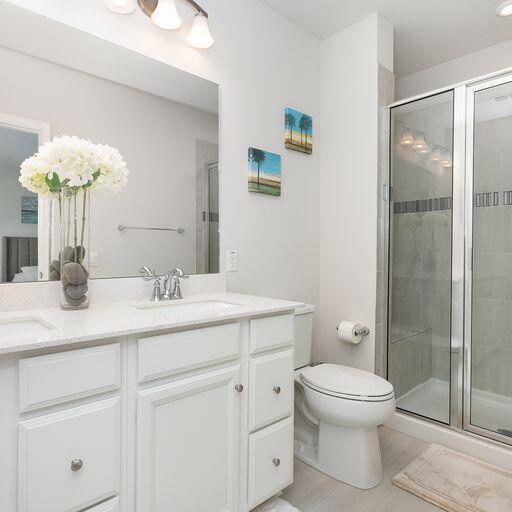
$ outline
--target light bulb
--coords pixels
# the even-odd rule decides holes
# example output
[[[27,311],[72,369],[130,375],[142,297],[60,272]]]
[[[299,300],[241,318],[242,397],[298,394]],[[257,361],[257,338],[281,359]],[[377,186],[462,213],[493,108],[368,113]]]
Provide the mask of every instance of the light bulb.
[[[425,145],[417,149],[418,153],[423,154],[425,154],[430,153],[431,149],[430,144],[427,142]]]
[[[401,138],[400,140],[400,144],[404,146],[411,146],[414,142],[414,136],[412,132],[409,128],[405,128]]]
[[[151,16],[151,18],[155,25],[166,30],[173,30],[179,28],[182,22],[181,18],[177,10],[175,0],[158,0],[157,6]]]
[[[421,134],[417,134],[414,138],[413,148],[417,150],[421,150],[425,148],[426,146],[426,142],[423,135],[420,133]]]
[[[208,19],[201,13],[196,13],[191,30],[188,37],[188,43],[192,46],[196,48],[204,49],[209,48],[214,44],[214,41],[210,31],[208,23]]]
[[[508,0],[497,6],[496,12],[497,16],[504,17],[512,15],[512,0]]]
[[[435,147],[431,154],[430,159],[431,161],[436,162],[440,161],[442,157],[441,154],[441,153],[438,147]]]
[[[121,14],[130,14],[134,12],[136,6],[134,0],[104,0],[104,6],[110,10],[116,13]]]

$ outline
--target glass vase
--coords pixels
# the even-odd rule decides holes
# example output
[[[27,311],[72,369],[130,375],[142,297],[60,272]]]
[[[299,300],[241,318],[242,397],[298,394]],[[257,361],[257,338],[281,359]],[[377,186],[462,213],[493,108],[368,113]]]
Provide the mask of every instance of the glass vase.
[[[61,238],[60,251],[59,255],[61,288],[60,298],[61,308],[67,310],[84,309],[89,306],[89,190],[83,187],[64,187],[61,193],[59,206],[61,223],[60,232]]]

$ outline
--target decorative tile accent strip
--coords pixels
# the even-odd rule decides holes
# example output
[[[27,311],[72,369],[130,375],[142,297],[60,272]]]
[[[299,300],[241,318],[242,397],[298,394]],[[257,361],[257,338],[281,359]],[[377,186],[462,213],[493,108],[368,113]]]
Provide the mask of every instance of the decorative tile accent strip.
[[[394,202],[393,209],[394,214],[411,213],[419,213],[433,211],[440,211],[452,209],[452,197],[445,197],[441,198],[423,199],[410,201]],[[483,192],[475,194],[474,203],[474,208],[485,207],[496,207],[500,206],[500,195],[502,198],[502,206],[512,206],[512,191],[495,191],[493,192]]]
[[[445,197],[441,198],[426,199],[418,200],[398,202],[393,204],[394,214],[409,213],[417,213],[433,211],[440,211],[452,209],[452,197]]]

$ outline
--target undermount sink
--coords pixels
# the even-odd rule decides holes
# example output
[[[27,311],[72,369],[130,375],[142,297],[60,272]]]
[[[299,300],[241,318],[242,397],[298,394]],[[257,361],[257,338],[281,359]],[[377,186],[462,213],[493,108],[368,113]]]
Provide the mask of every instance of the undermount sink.
[[[206,301],[186,302],[175,302],[169,301],[153,302],[149,304],[139,305],[135,307],[138,309],[151,309],[166,310],[170,312],[196,314],[211,313],[215,313],[239,307],[241,306],[238,304],[230,303],[217,300],[204,300]]]
[[[37,317],[23,317],[25,318],[8,319],[0,320],[0,340],[16,338],[15,339],[36,337],[51,330],[56,328],[56,327]]]

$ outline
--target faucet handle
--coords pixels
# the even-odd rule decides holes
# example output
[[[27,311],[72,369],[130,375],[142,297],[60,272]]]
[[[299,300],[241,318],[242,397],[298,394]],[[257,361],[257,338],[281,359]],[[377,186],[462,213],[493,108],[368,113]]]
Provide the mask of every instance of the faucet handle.
[[[155,279],[157,277],[155,271],[144,265],[140,268],[139,273],[143,279],[147,281]]]
[[[154,279],[154,283],[153,292],[151,299],[151,301],[158,302],[162,300],[161,287],[161,279],[158,275],[153,278]]]

